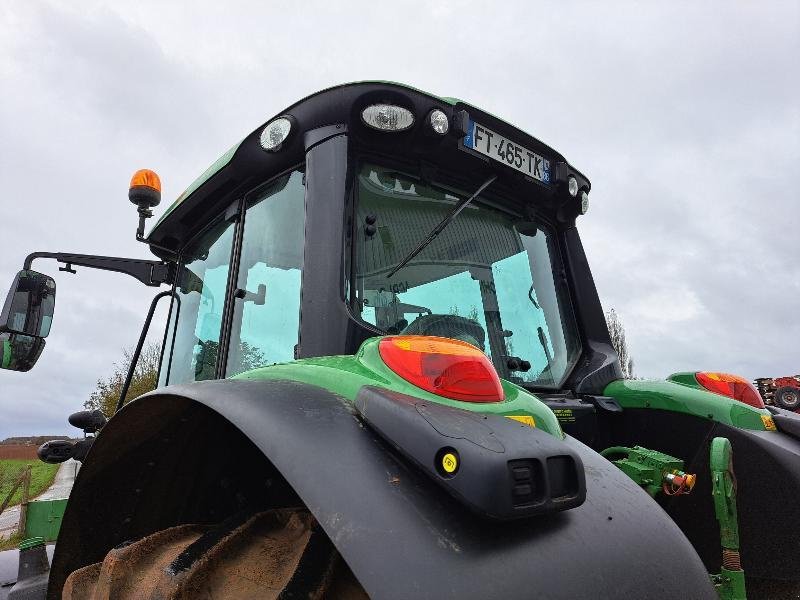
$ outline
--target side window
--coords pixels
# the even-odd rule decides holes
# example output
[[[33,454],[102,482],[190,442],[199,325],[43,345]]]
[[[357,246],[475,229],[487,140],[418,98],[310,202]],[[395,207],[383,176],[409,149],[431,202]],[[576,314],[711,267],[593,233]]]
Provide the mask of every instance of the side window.
[[[304,204],[305,190],[302,171],[295,171],[272,182],[248,200],[244,220],[244,227],[226,375],[231,376],[254,368],[294,360],[294,348],[298,341],[301,274],[304,245]]]
[[[219,345],[227,282],[234,230],[234,223],[219,219],[184,249],[178,273],[176,288],[177,298],[173,301],[169,327],[172,329],[167,336],[164,351],[164,363],[169,357],[169,363],[161,367],[160,384],[174,384],[215,378],[215,368]]]

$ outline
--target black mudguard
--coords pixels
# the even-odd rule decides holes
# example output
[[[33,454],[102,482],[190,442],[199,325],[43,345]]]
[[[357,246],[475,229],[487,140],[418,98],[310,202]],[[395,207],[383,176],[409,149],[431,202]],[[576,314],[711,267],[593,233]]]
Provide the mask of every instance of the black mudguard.
[[[230,429],[251,442],[253,452],[261,451],[313,513],[370,596],[377,599],[520,598],[578,599],[717,598],[704,567],[691,545],[662,509],[613,465],[571,437],[565,441],[580,455],[586,471],[587,499],[582,506],[561,513],[506,523],[484,519],[467,510],[393,451],[357,417],[349,403],[321,388],[293,382],[215,381],[161,389],[133,401],[108,423],[92,448],[76,480],[57,543],[48,597],[58,598],[66,576],[75,568],[98,561],[112,546],[171,525],[196,519],[190,507],[196,483],[205,477],[194,458],[220,456],[229,450],[223,432]],[[199,438],[200,422],[214,423],[216,438]]]

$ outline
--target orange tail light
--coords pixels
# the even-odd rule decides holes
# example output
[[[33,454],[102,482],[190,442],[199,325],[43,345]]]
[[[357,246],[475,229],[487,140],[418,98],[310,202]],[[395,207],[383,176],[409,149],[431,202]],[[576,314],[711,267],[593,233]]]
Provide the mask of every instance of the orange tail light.
[[[742,377],[725,373],[707,372],[696,372],[695,377],[699,385],[712,392],[729,397],[747,404],[756,408],[765,408],[764,402],[759,393],[750,381]]]
[[[486,355],[473,345],[459,340],[429,336],[392,336],[381,339],[379,346],[380,356],[386,365],[405,380],[427,391],[448,398],[461,401],[485,403],[503,401],[504,395],[498,374]]]

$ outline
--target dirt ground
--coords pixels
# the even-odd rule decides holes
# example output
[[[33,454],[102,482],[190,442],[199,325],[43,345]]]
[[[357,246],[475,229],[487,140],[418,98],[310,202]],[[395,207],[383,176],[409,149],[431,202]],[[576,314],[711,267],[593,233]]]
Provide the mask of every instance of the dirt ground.
[[[0,447],[0,460],[11,459],[37,459],[37,446],[33,445],[8,445],[2,444]]]

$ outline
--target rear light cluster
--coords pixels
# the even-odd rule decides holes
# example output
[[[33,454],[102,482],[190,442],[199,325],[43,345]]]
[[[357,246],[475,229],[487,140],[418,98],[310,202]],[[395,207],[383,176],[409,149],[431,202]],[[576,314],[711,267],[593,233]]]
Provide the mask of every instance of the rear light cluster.
[[[429,336],[390,336],[382,339],[379,344],[380,357],[387,366],[405,380],[426,391],[448,398],[461,401],[482,403],[499,402],[505,398],[498,374],[485,354],[475,346],[459,340]]]
[[[762,409],[765,408],[764,402],[757,390],[751,382],[740,376],[723,373],[707,372],[696,372],[694,376],[700,385],[711,392],[726,396],[754,407]]]

